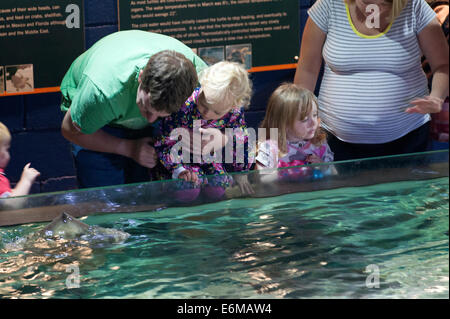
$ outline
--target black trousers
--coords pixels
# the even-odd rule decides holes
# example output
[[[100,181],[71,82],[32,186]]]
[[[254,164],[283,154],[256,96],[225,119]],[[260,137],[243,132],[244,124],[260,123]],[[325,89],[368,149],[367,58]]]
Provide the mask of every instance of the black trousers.
[[[429,139],[430,122],[428,122],[415,130],[400,138],[391,142],[379,144],[357,144],[344,142],[340,140],[332,134],[328,132],[328,143],[331,149],[334,153],[334,161],[338,161],[373,157],[395,155],[428,151]]]

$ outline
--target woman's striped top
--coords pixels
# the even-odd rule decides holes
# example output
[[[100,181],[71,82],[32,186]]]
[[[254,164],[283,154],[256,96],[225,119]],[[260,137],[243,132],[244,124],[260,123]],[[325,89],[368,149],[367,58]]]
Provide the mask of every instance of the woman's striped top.
[[[325,63],[325,69],[319,96],[320,117],[324,128],[345,142],[354,143],[374,144],[390,142],[403,136],[430,120],[430,115],[408,114],[403,111],[410,106],[409,102],[415,98],[429,95],[427,80],[421,66],[421,52],[417,36],[435,17],[435,13],[424,0],[410,0],[395,21],[387,28],[385,32],[375,36],[367,36],[358,32],[353,25],[346,3],[342,0],[318,0],[308,11],[310,17],[317,26],[327,34],[322,53]]]

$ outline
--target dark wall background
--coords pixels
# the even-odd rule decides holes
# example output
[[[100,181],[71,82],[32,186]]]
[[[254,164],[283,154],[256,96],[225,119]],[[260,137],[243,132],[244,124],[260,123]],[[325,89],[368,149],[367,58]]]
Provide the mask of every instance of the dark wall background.
[[[64,115],[60,110],[60,93],[41,94],[6,97],[0,97],[0,120],[8,127],[12,134],[11,153],[11,160],[6,170],[7,175],[13,185],[19,180],[24,166],[30,161],[32,166],[40,171],[41,175],[33,186],[31,193],[49,192],[72,189],[76,188],[75,172],[68,142],[60,135],[60,126]],[[85,0],[85,30],[86,48],[91,47],[96,41],[109,34],[118,31],[117,0]],[[250,109],[246,114],[248,125],[256,128],[263,118],[267,99],[271,93],[281,82],[293,80],[295,70],[277,71],[257,73],[252,75],[254,87],[254,96]],[[300,33],[302,33],[307,17],[306,11],[315,0],[299,0],[300,6]]]
[[[69,144],[61,135],[60,130],[63,114],[60,110],[61,93],[48,93],[44,94],[4,97],[0,97],[0,119],[10,130],[12,134],[11,153],[11,160],[6,170],[7,175],[13,185],[19,181],[24,166],[30,161],[32,166],[40,171],[41,175],[33,186],[31,193],[51,192],[72,189],[76,188],[75,172]],[[117,0],[84,0],[86,50],[101,38],[118,30]],[[254,87],[254,94],[250,108],[246,113],[247,124],[251,127],[257,128],[263,118],[267,101],[271,93],[280,83],[294,80],[295,69],[289,70],[255,73],[251,75]],[[300,40],[307,18],[307,10],[316,0],[299,0],[299,26]],[[441,143],[431,140],[430,149],[448,149],[448,143]],[[318,93],[319,85],[314,93]]]

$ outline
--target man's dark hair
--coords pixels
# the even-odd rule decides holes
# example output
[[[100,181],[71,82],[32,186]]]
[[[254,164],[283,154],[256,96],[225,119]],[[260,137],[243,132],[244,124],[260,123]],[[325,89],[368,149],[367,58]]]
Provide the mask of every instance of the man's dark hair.
[[[192,62],[186,58],[183,54],[170,50],[165,50],[152,55],[143,71],[141,78],[141,87],[150,94],[150,104],[155,110],[169,113],[173,113],[178,111],[182,105],[193,92],[198,83],[198,79],[196,70]]]

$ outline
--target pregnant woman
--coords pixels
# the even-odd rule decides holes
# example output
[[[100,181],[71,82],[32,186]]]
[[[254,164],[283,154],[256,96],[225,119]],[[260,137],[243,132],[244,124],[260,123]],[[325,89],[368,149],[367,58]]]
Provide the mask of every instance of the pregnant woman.
[[[444,100],[448,93],[448,45],[434,12],[424,0],[317,0],[308,12],[309,16],[303,35],[299,61],[294,82],[298,85],[314,91],[323,58],[325,66],[319,97],[319,115],[322,120],[322,126],[329,134],[329,144],[335,155],[335,160],[341,160],[377,156],[425,151],[428,144],[430,113],[440,112]],[[430,93],[427,85],[427,79],[421,67],[421,59],[422,53],[428,58],[433,75],[432,89]]]

